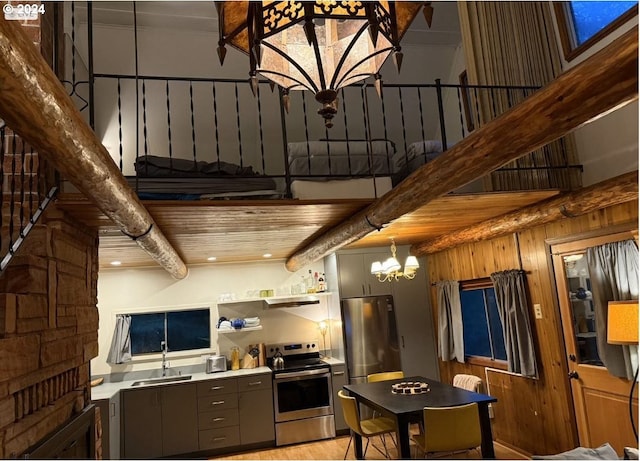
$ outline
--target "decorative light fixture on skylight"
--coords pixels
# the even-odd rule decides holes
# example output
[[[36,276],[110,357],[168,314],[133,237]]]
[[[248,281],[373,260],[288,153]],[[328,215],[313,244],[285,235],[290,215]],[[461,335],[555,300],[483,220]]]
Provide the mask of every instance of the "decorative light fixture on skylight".
[[[400,41],[423,5],[425,18],[430,27],[433,10],[430,2],[329,0],[296,1],[215,1],[218,12],[220,37],[217,50],[221,65],[226,55],[227,44],[249,55],[251,88],[255,95],[258,90],[257,72],[281,87],[284,107],[288,110],[288,94],[290,90],[311,90],[322,107],[318,112],[325,120],[325,125],[330,128],[337,109],[337,93],[340,88],[373,76],[376,80],[376,88],[380,95],[382,82],[379,71],[389,55],[393,53],[396,66],[399,72],[402,60]]]
[[[410,280],[414,278],[419,267],[418,261],[416,257],[411,255],[408,256],[404,267],[404,271],[401,271],[402,267],[396,257],[396,247],[395,242],[392,238],[391,251],[392,255],[386,260],[384,262],[378,261],[373,262],[371,266],[371,274],[376,276],[380,282],[390,281],[394,280],[397,281],[401,278],[409,279]]]

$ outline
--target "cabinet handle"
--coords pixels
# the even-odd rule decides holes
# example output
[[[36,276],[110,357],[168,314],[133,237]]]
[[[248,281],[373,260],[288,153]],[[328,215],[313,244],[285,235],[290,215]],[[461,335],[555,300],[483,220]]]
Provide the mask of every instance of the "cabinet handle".
[[[225,403],[224,399],[219,401],[215,401],[210,404],[212,405],[221,405]]]
[[[361,285],[362,289],[362,294],[365,295],[366,295],[365,285],[363,284]]]
[[[371,294],[372,292],[370,284],[368,284],[369,293],[367,294]]]
[[[336,371],[338,372],[334,372],[333,375],[335,376],[339,376],[344,375],[345,372],[343,371]]]
[[[212,419],[213,422],[218,422],[223,421],[227,418],[221,417],[217,417]]]
[[[403,335],[401,336],[402,344],[402,348],[405,348],[405,340]]]
[[[220,442],[226,440],[226,437],[217,437],[212,439],[213,442]]]
[[[115,417],[116,413],[115,403],[110,403],[110,415],[111,417]]]
[[[260,381],[256,381],[258,382],[252,382],[248,383],[249,386],[253,386],[260,385],[263,383]]]
[[[215,387],[211,387],[210,390],[219,390],[224,389],[224,386],[213,386]]]

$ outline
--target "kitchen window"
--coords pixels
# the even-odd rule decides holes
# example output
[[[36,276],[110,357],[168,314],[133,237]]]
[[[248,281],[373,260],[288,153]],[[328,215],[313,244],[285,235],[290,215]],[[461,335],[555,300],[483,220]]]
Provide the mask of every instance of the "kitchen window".
[[[131,352],[133,356],[150,353],[157,353],[162,351],[161,342],[165,341],[169,352],[203,349],[209,349],[211,343],[210,320],[210,310],[206,308],[195,309],[138,314],[131,314],[131,326],[130,330],[131,346]]]
[[[482,357],[494,360],[506,361],[507,358],[501,321],[499,316],[495,292],[491,279],[482,279],[469,282],[461,283],[460,297],[462,313],[465,357]]]
[[[564,54],[566,60],[570,61],[585,51],[636,15],[638,10],[638,1],[570,1],[566,2],[554,2],[554,8]]]

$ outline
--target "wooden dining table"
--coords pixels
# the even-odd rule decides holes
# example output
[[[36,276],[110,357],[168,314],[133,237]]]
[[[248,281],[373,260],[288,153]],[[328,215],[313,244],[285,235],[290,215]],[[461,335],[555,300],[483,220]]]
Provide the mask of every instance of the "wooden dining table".
[[[489,411],[489,403],[498,402],[496,398],[489,395],[476,393],[434,380],[419,376],[412,376],[399,379],[368,383],[351,384],[345,385],[344,389],[360,403],[364,404],[395,420],[397,424],[397,436],[400,458],[405,459],[410,458],[409,429],[409,424],[423,421],[423,407],[436,407],[457,406],[472,403],[478,403],[482,439],[481,450],[483,458],[495,458]],[[400,382],[423,382],[428,384],[428,392],[420,394],[397,394],[392,392],[392,385]],[[362,437],[355,433],[355,450],[356,458],[363,459],[362,444]]]

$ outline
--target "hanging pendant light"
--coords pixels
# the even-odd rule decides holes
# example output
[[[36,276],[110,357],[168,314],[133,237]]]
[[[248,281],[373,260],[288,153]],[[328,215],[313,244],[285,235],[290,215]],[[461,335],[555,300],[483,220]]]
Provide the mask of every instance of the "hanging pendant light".
[[[393,53],[398,71],[402,62],[400,41],[422,6],[432,11],[431,3],[400,1],[351,1],[320,0],[316,1],[230,1],[216,2],[218,12],[220,37],[217,52],[222,65],[226,55],[226,44],[248,54],[250,63],[250,77],[253,85],[257,85],[257,72],[277,84],[287,93],[291,90],[310,90],[322,107],[317,111],[324,119],[327,127],[332,127],[332,119],[337,111],[337,93],[340,88],[375,75],[380,84],[379,71],[388,56]]]
[[[418,261],[416,257],[411,255],[408,256],[403,271],[402,267],[396,257],[397,248],[394,240],[391,238],[391,257],[384,261],[385,262],[377,261],[373,262],[371,266],[371,274],[376,276],[380,282],[391,281],[397,281],[403,278],[410,280],[414,278],[419,267]]]

